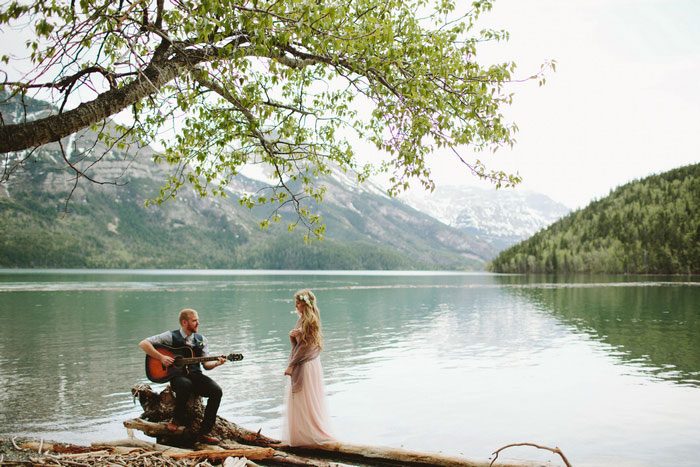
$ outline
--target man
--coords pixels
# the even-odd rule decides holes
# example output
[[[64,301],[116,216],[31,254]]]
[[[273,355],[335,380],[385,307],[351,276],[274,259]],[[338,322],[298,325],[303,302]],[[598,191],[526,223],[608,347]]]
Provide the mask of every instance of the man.
[[[226,359],[222,356],[217,360],[187,365],[188,372],[175,376],[170,380],[170,384],[175,392],[175,408],[173,420],[168,425],[169,430],[176,431],[181,422],[188,422],[186,412],[186,406],[189,395],[194,394],[208,398],[204,416],[197,437],[198,441],[209,444],[218,444],[219,440],[209,434],[215,423],[222,395],[222,389],[214,380],[202,373],[201,366],[209,371],[225,363]],[[179,315],[180,329],[165,332],[145,339],[139,343],[139,347],[145,351],[149,356],[159,361],[166,367],[173,364],[174,358],[158,351],[153,345],[165,345],[177,348],[187,346],[191,347],[195,357],[208,357],[207,341],[202,335],[197,333],[199,322],[198,312],[191,309],[183,309]]]

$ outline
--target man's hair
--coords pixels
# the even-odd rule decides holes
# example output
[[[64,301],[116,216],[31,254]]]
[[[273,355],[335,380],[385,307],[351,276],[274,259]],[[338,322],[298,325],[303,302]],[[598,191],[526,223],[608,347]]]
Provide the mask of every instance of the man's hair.
[[[180,311],[179,316],[179,323],[182,323],[183,320],[189,320],[192,315],[198,312],[192,309],[187,308],[189,309],[184,309]]]

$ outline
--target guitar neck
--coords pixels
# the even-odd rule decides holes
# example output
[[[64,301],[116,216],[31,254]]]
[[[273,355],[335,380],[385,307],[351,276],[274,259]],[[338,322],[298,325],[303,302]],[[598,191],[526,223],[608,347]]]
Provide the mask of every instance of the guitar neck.
[[[184,357],[180,359],[180,363],[186,365],[204,362],[218,360],[219,356],[210,356],[206,357]]]

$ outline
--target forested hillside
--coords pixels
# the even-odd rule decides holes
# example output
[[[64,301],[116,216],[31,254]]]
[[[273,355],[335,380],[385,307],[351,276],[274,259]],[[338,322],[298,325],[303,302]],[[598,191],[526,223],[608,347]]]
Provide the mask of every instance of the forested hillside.
[[[585,208],[574,212],[519,244],[502,252],[487,266],[494,272],[562,273],[593,272],[609,273],[680,274],[700,273],[700,163],[676,169],[629,183],[614,190],[607,197],[593,202]]]

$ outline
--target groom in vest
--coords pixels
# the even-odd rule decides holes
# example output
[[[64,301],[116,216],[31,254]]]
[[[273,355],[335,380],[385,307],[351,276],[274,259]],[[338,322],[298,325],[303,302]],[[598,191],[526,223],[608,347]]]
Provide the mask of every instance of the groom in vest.
[[[214,380],[203,374],[201,367],[210,370],[225,363],[226,359],[222,356],[218,360],[188,365],[188,373],[173,377],[169,382],[175,393],[175,407],[173,420],[168,425],[169,430],[176,431],[180,424],[189,422],[186,415],[186,406],[189,396],[193,394],[208,398],[204,415],[197,438],[198,441],[208,444],[218,444],[219,440],[209,434],[215,423],[218,410],[222,396],[222,389]],[[174,361],[172,357],[159,352],[153,345],[166,345],[174,348],[188,346],[193,350],[194,357],[208,357],[208,348],[206,339],[202,335],[197,333],[199,322],[198,312],[191,309],[183,309],[179,315],[180,329],[168,331],[145,339],[138,344],[148,355],[159,361],[166,367],[172,365]]]

